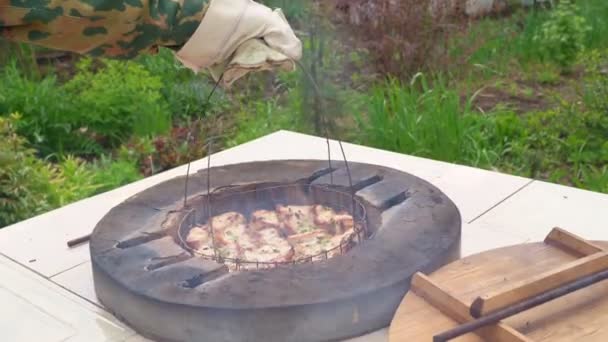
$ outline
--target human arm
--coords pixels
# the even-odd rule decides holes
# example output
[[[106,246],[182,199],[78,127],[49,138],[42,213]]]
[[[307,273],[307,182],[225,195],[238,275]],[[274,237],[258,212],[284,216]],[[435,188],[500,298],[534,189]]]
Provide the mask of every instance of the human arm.
[[[120,58],[132,58],[143,53],[155,53],[160,46],[170,47],[174,50],[178,59],[185,65],[196,71],[224,62],[244,43],[253,39],[262,39],[267,46],[291,59],[299,59],[301,54],[301,44],[281,14],[251,0],[0,0],[0,35],[8,40],[31,43],[53,49],[68,51],[97,57]]]

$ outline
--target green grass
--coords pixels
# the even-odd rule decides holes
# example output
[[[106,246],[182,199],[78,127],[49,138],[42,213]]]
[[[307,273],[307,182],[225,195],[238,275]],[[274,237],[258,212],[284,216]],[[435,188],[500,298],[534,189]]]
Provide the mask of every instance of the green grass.
[[[506,72],[511,68],[522,68],[527,72],[534,72],[543,58],[542,46],[535,41],[534,37],[551,15],[551,11],[541,10],[520,9],[512,16],[502,19],[485,18],[475,23],[465,35],[454,40],[450,44],[450,56],[455,59],[467,57],[467,65],[476,65],[487,66],[488,76],[493,76],[495,71]],[[576,2],[580,14],[591,28],[584,41],[585,48],[589,50],[607,48],[608,46],[608,2],[604,0],[587,0]]]
[[[369,105],[364,115],[359,116],[358,133],[351,138],[359,143],[387,150],[450,162],[497,170],[527,177],[543,179],[597,191],[606,192],[608,185],[607,167],[608,163],[608,117],[602,108],[608,108],[608,96],[594,96],[594,107],[563,101],[561,105],[545,111],[516,114],[510,110],[498,109],[488,113],[480,113],[471,108],[473,93],[466,101],[441,78],[434,78],[428,82],[420,75],[408,85],[397,81],[390,81],[376,87],[369,98]],[[596,74],[584,80],[585,84],[592,81],[601,84],[601,92],[608,88],[608,76]],[[597,106],[600,99],[605,107]]]
[[[588,34],[585,44],[588,49],[603,49],[608,48],[608,19],[608,1],[602,0],[586,0],[576,2],[580,9],[582,16],[586,19],[587,23],[591,26],[591,30]]]
[[[394,80],[375,88],[370,97],[370,107],[366,117],[359,117],[359,129],[362,135],[362,140],[373,146],[378,146],[395,151],[423,156],[428,156],[447,161],[460,161],[465,138],[464,132],[460,118],[462,111],[458,94],[448,90],[441,81],[436,82],[434,88],[430,88],[424,76],[420,75],[415,78],[410,85]]]

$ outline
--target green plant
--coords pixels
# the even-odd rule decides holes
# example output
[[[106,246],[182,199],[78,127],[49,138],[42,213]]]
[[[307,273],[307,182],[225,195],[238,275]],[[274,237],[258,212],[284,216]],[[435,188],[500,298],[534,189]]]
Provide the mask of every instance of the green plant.
[[[578,56],[585,48],[586,36],[590,29],[585,17],[581,16],[579,12],[578,6],[569,0],[560,0],[557,6],[550,15],[549,19],[542,25],[539,31],[534,37],[534,41],[539,45],[546,59],[555,62],[563,68],[568,68],[574,64]]]
[[[62,206],[121,186],[138,180],[142,178],[136,164],[132,161],[122,159],[114,160],[106,155],[101,155],[99,159],[89,162],[73,156],[66,156],[60,162],[56,164],[57,174],[58,178],[53,192],[53,203],[57,206]]]
[[[278,104],[276,99],[269,101],[258,101],[248,106],[246,106],[237,114],[235,132],[226,143],[228,147],[235,146],[281,129],[297,130],[297,127],[302,125],[298,121],[299,117],[285,110]]]
[[[22,113],[22,118],[16,122],[18,133],[26,138],[38,151],[43,156],[68,153],[83,154],[95,153],[100,151],[99,145],[82,130],[85,118],[76,104],[74,96],[64,90],[52,74],[40,80],[32,80],[24,75],[18,67],[16,61],[12,61],[5,65],[0,74],[0,113],[8,113],[17,112]]]
[[[194,117],[202,118],[219,112],[225,109],[227,105],[227,100],[221,90],[217,90],[209,103],[207,102],[207,98],[214,85],[205,78],[180,64],[175,58],[171,50],[162,47],[157,55],[141,55],[135,61],[146,69],[150,75],[162,79],[162,87],[160,91],[174,119],[181,121],[188,121]]]
[[[608,16],[608,2],[604,0],[587,0],[583,1],[578,1],[577,3],[580,9],[580,13],[586,20],[591,29],[587,34],[587,38],[585,44],[588,49],[603,49],[608,48],[608,23],[606,19]]]
[[[152,75],[141,65],[131,61],[102,60],[102,67],[94,72],[91,59],[82,59],[78,65],[78,73],[65,85],[65,89],[75,96],[76,103],[86,117],[87,125],[84,129],[92,134],[106,146],[111,147],[117,146],[134,134],[140,136],[152,135],[167,132],[171,124],[171,117],[168,106],[161,93],[163,82],[160,77]]]
[[[130,183],[134,182],[143,178],[142,174],[140,173],[136,162],[127,159],[119,158],[115,160],[106,155],[102,155],[99,159],[92,163],[89,167],[92,174],[92,182],[96,187],[95,193],[99,193],[111,190]]]
[[[540,70],[536,74],[536,81],[544,85],[549,85],[553,86],[558,84],[561,80],[559,70],[556,68],[551,67],[551,64],[546,66],[540,67]]]
[[[55,169],[35,157],[35,150],[28,147],[26,139],[17,134],[16,127],[20,119],[20,115],[14,114],[6,117],[0,117],[0,227],[5,226],[44,212],[54,207],[53,193],[55,184],[58,180],[58,175]]]
[[[601,180],[606,178],[597,173],[602,170],[608,161],[607,127],[597,112],[583,110],[578,106],[565,103],[563,106],[547,111],[516,116],[500,114],[493,119],[495,127],[494,134],[491,144],[504,144],[505,148],[504,152],[496,166],[508,172],[515,172],[525,176],[543,178],[602,192]]]
[[[133,182],[142,178],[135,162],[123,159],[114,160],[106,155],[101,155],[99,159],[89,162],[73,156],[65,156],[56,166],[60,182],[58,181],[53,193],[55,205],[62,206],[118,187]]]
[[[441,78],[436,79],[431,87],[423,75],[418,74],[408,86],[396,80],[391,80],[383,86],[375,88],[369,101],[370,107],[366,117],[359,116],[359,129],[361,138],[368,144],[400,152],[423,156],[446,161],[457,162],[465,160],[466,132],[461,115],[470,111],[470,103],[461,107],[459,94],[449,89]]]
[[[605,55],[608,50],[593,50],[582,59],[586,69],[586,74],[584,78],[583,95],[583,99],[586,105],[591,109],[599,112],[608,113],[608,56]],[[604,120],[608,120],[608,115],[606,115]]]
[[[141,178],[135,163],[127,160],[115,160],[105,157],[91,163],[73,156],[64,156],[56,164],[37,158],[35,150],[28,147],[27,140],[16,132],[22,117],[16,113],[5,117],[0,117],[0,227],[8,225],[102,192],[118,187]]]
[[[95,173],[85,161],[73,156],[67,155],[56,166],[61,184],[55,188],[53,193],[54,199],[53,203],[59,206],[63,206],[73,202],[90,196],[96,193],[99,189],[102,186],[94,181]]]
[[[581,170],[580,177],[576,182],[576,186],[583,188],[591,189],[599,192],[608,193],[608,166],[599,167],[593,166],[587,166]]]
[[[154,137],[134,138],[119,148],[119,160],[128,160],[134,165],[138,165],[140,170],[144,175],[149,176],[168,169],[182,165],[190,161],[199,159],[205,156],[208,151],[205,146],[208,129],[201,120],[193,120],[181,126],[174,127],[168,135],[159,135]],[[217,151],[219,148],[216,144],[213,150]]]

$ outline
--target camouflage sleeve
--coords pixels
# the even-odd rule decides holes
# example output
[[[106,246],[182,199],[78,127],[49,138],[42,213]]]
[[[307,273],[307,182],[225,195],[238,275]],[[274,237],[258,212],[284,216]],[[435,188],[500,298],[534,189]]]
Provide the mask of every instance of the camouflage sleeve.
[[[0,0],[0,36],[11,41],[29,43],[53,49],[74,52],[93,56],[115,58],[132,58],[142,53],[155,53],[159,46],[178,47],[184,44],[197,28],[206,10],[208,0]]]

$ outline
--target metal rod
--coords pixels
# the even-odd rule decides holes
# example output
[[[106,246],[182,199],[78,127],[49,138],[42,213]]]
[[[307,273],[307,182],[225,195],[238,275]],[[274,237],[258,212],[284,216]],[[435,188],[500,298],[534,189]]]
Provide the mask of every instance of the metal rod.
[[[309,80],[311,84],[316,97],[319,99],[319,104],[322,105],[322,98],[320,89],[319,89],[316,81],[301,62],[297,60],[293,60],[302,70]],[[333,170],[331,160],[331,153],[329,136],[328,125],[328,121],[326,116],[322,112],[322,119],[325,130],[324,131],[326,140],[328,156],[328,166],[331,171]],[[330,172],[330,184],[332,185],[334,184],[333,177],[333,173],[334,172]]]
[[[350,170],[344,149],[340,140],[337,141],[339,145],[342,153],[345,164],[346,169],[349,182],[349,186],[351,194],[352,204],[352,214],[354,218],[356,216],[355,209],[356,200],[355,199],[355,192],[353,187],[351,174]],[[322,99],[320,90],[316,82],[310,73],[309,74],[303,64],[296,60],[294,60],[295,63],[300,66],[300,67],[310,80],[316,95],[321,102],[321,98]],[[325,114],[322,115],[325,127],[325,131],[326,139],[328,150],[328,160],[330,171],[332,171],[330,148],[329,133],[327,128],[328,124],[328,120]],[[333,185],[333,172],[330,172],[330,184]],[[357,238],[359,243],[361,242],[361,238],[359,233],[357,233]]]
[[[184,196],[183,205],[185,209],[187,202],[189,178],[191,162],[189,161],[187,165],[187,170],[185,182],[184,191]],[[189,137],[188,138],[189,140]]]
[[[209,227],[212,242],[212,246],[215,258],[218,259],[218,254],[215,239],[213,227],[213,222],[211,214],[212,213],[211,208],[211,197],[212,195],[210,191],[211,187],[210,184],[211,180],[210,173],[211,158],[212,152],[212,145],[213,139],[210,139],[207,144],[207,164],[206,175],[207,179],[206,183],[207,193],[206,200],[207,198],[207,219]]]
[[[210,102],[211,98],[215,92],[224,77],[224,73],[222,73],[212,89],[205,102],[203,107],[206,109]],[[187,195],[189,180],[191,161],[189,161],[187,167],[187,171],[185,180],[184,201],[184,208],[187,203]],[[192,126],[188,132],[186,140],[186,146],[187,152],[189,149],[190,141],[192,134]],[[151,159],[151,164],[153,169],[152,161]]]
[[[206,149],[207,147],[207,180],[206,184],[207,192],[207,218],[211,237],[213,250],[215,259],[218,260],[218,255],[213,228],[211,213],[211,194],[210,190],[211,186],[210,171],[211,160],[212,150],[213,137],[208,139]],[[206,105],[208,105],[212,96],[215,92],[222,80],[224,76],[224,72],[223,71],[215,84],[206,101]]]
[[[91,234],[89,234],[72,240],[70,240],[67,242],[67,246],[70,247],[70,248],[75,246],[86,242],[90,240]]]
[[[600,272],[581,278],[536,296],[532,297],[514,305],[501,309],[475,320],[463,324],[433,337],[433,342],[445,342],[474,331],[485,326],[498,323],[501,320],[512,316],[545,303],[596,283],[608,278],[608,269]]]
[[[328,165],[329,168],[330,182],[331,185],[334,185],[333,176],[333,170],[331,160],[331,152],[329,135],[327,129],[325,131],[325,135],[327,147]]]
[[[349,187],[351,198],[351,213],[353,217],[353,222],[357,215],[356,214],[355,210],[356,206],[355,195],[354,187],[353,187],[351,174],[350,169],[346,155],[341,141],[339,139],[338,142],[344,161],[348,179],[349,183]],[[361,239],[359,234],[357,234],[358,239],[358,243],[360,243]]]

